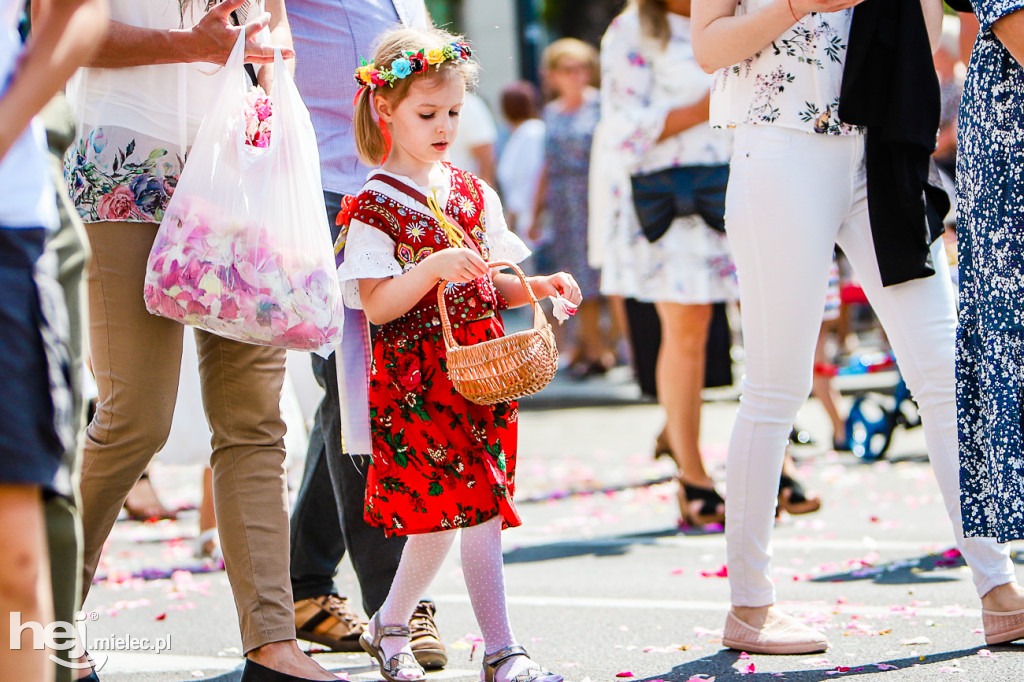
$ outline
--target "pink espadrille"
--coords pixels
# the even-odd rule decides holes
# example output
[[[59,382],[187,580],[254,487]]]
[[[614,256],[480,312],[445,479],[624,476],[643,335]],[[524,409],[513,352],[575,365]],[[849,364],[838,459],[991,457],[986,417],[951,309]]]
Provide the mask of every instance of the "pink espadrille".
[[[823,652],[830,646],[824,635],[793,618],[773,608],[768,611],[764,624],[759,629],[747,624],[730,612],[727,617],[722,640],[724,645],[732,649],[754,653],[774,655],[781,654],[805,654]]]
[[[982,613],[985,642],[990,645],[1005,643],[1024,638],[1024,610],[1003,612],[983,610]]]

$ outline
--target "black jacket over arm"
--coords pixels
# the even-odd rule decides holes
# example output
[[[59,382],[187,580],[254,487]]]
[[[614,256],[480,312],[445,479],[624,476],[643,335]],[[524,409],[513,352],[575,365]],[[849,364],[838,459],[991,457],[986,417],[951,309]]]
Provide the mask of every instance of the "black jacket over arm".
[[[929,247],[942,234],[942,222],[951,204],[936,175],[930,177],[940,115],[940,91],[920,0],[865,0],[854,11],[840,97],[839,117],[844,123],[866,126],[866,162],[868,207],[874,245],[883,285],[888,286],[935,274]]]

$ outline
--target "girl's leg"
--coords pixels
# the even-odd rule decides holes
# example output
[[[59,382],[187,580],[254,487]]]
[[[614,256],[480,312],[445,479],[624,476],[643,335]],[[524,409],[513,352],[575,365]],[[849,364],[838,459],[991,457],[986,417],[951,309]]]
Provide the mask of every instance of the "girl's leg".
[[[747,367],[741,402],[730,444],[727,465],[726,531],[729,575],[733,606],[759,609],[749,623],[759,629],[776,597],[768,569],[778,486],[790,428],[812,385],[813,353],[820,325],[836,232],[849,212],[851,200],[851,153],[859,139],[833,138],[771,128],[746,127],[738,129],[727,198],[727,227],[738,273]],[[735,610],[742,620],[749,617],[739,609]]]
[[[843,399],[834,384],[832,373],[817,370],[819,366],[831,364],[826,350],[830,329],[835,322],[827,321],[822,323],[814,354],[815,369],[813,379],[812,395],[817,398],[830,419],[833,430],[833,444],[844,444],[846,440],[845,431],[845,418],[840,414],[839,407]]]
[[[25,626],[20,635],[21,648],[15,649],[10,648],[12,622],[46,627],[53,619],[51,592],[49,582],[49,563],[44,526],[43,507],[39,488],[34,486],[0,485],[0,562],[0,642],[0,675],[7,680],[36,680],[48,682],[54,679],[54,667],[47,657],[52,651],[45,648],[36,649],[33,645],[33,630]],[[16,621],[13,615],[16,611],[19,615]]]
[[[932,258],[937,273],[933,276],[887,287],[881,285],[864,199],[839,234],[839,242],[861,280],[861,284],[890,341],[901,371],[918,405],[931,462],[953,527],[957,545],[972,570],[978,594],[984,596],[995,588],[1015,581],[1013,564],[1010,558],[1009,545],[998,543],[993,538],[964,538],[960,500],[958,439],[955,398],[955,339],[956,315],[948,266],[941,239],[932,246]],[[1024,608],[1024,598],[1015,595],[1015,609]]]
[[[387,597],[379,612],[380,624],[384,626],[395,625],[407,625],[415,608],[436,576],[452,545],[456,530],[408,536],[399,565]],[[381,640],[381,646],[387,659],[403,652],[412,656],[409,638],[386,637]],[[372,618],[368,627],[371,637],[375,632],[376,622]]]
[[[484,639],[485,655],[490,655],[516,643],[511,627],[506,602],[501,541],[501,519],[496,517],[484,523],[462,530],[461,547],[462,568],[476,619]],[[495,682],[514,679],[519,675],[539,666],[526,656],[514,656],[497,668]]]

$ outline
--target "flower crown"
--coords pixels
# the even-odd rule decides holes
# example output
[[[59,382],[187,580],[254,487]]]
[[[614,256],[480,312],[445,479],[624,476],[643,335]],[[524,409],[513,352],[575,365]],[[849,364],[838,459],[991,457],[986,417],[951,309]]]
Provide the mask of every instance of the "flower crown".
[[[466,42],[453,42],[439,49],[428,50],[422,49],[416,52],[406,52],[405,56],[394,60],[389,67],[378,68],[372,60],[368,62],[364,59],[354,74],[355,79],[361,88],[368,88],[372,91],[380,86],[393,87],[396,81],[412,75],[426,72],[431,65],[436,65],[448,61],[469,61],[473,51]]]

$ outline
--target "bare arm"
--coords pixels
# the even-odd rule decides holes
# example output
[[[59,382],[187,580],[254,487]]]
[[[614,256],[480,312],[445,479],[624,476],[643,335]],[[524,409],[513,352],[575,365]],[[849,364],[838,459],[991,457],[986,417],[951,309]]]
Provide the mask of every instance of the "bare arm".
[[[660,142],[671,137],[694,127],[709,120],[710,102],[710,91],[700,101],[694,104],[670,110],[666,116],[664,126],[658,140]]]
[[[1009,51],[1019,64],[1024,65],[1024,10],[1020,10],[1002,17],[993,24],[992,29],[997,38]]]
[[[527,277],[535,296],[538,300],[551,296],[561,296],[578,305],[583,298],[578,285],[572,276],[564,272],[560,272],[552,275]],[[509,305],[513,308],[529,304],[531,300],[517,275],[497,273],[493,277],[495,286]]]
[[[864,0],[777,0],[757,11],[736,16],[735,12],[738,0],[701,0],[692,4],[692,29],[694,50],[699,66],[708,73],[743,61],[766,47],[789,29],[800,19],[812,12],[833,12],[853,7]]]
[[[97,46],[106,28],[108,10],[106,0],[36,0],[33,4],[33,30],[29,44],[16,69],[13,79],[0,101],[0,121],[5,122],[0,128],[0,159],[4,156],[27,127],[33,116],[41,110],[54,94],[63,88],[67,80]]]
[[[266,0],[266,10],[270,13],[269,28],[271,36],[270,45],[281,47],[283,55],[287,60],[289,51],[293,56],[293,42],[287,17],[284,0]],[[262,66],[257,75],[257,81],[267,93],[272,91],[274,77],[274,66],[272,62]],[[292,59],[286,63],[289,70],[294,76],[296,62]]]
[[[929,40],[933,54],[940,47],[940,43],[944,10],[942,0],[921,0],[922,8],[928,32]]]
[[[489,268],[479,255],[467,248],[447,248],[428,256],[415,267],[396,277],[388,278],[359,279],[360,299],[367,318],[372,324],[381,325],[399,318],[410,310],[442,279],[459,283],[464,283],[489,274]]]
[[[259,64],[272,63],[274,56],[274,47],[256,44],[254,36],[276,17],[283,16],[283,1],[273,0],[267,5],[280,5],[281,12],[265,13],[241,27],[233,26],[229,14],[242,5],[245,0],[226,0],[209,11],[194,28],[168,30],[137,27],[115,21],[110,22],[110,31],[89,65],[106,69],[156,64],[203,62],[225,64],[239,33],[243,29],[247,34],[246,61]],[[287,44],[281,44],[286,58],[294,57],[289,33]],[[287,32],[287,22],[285,18],[283,27]]]

